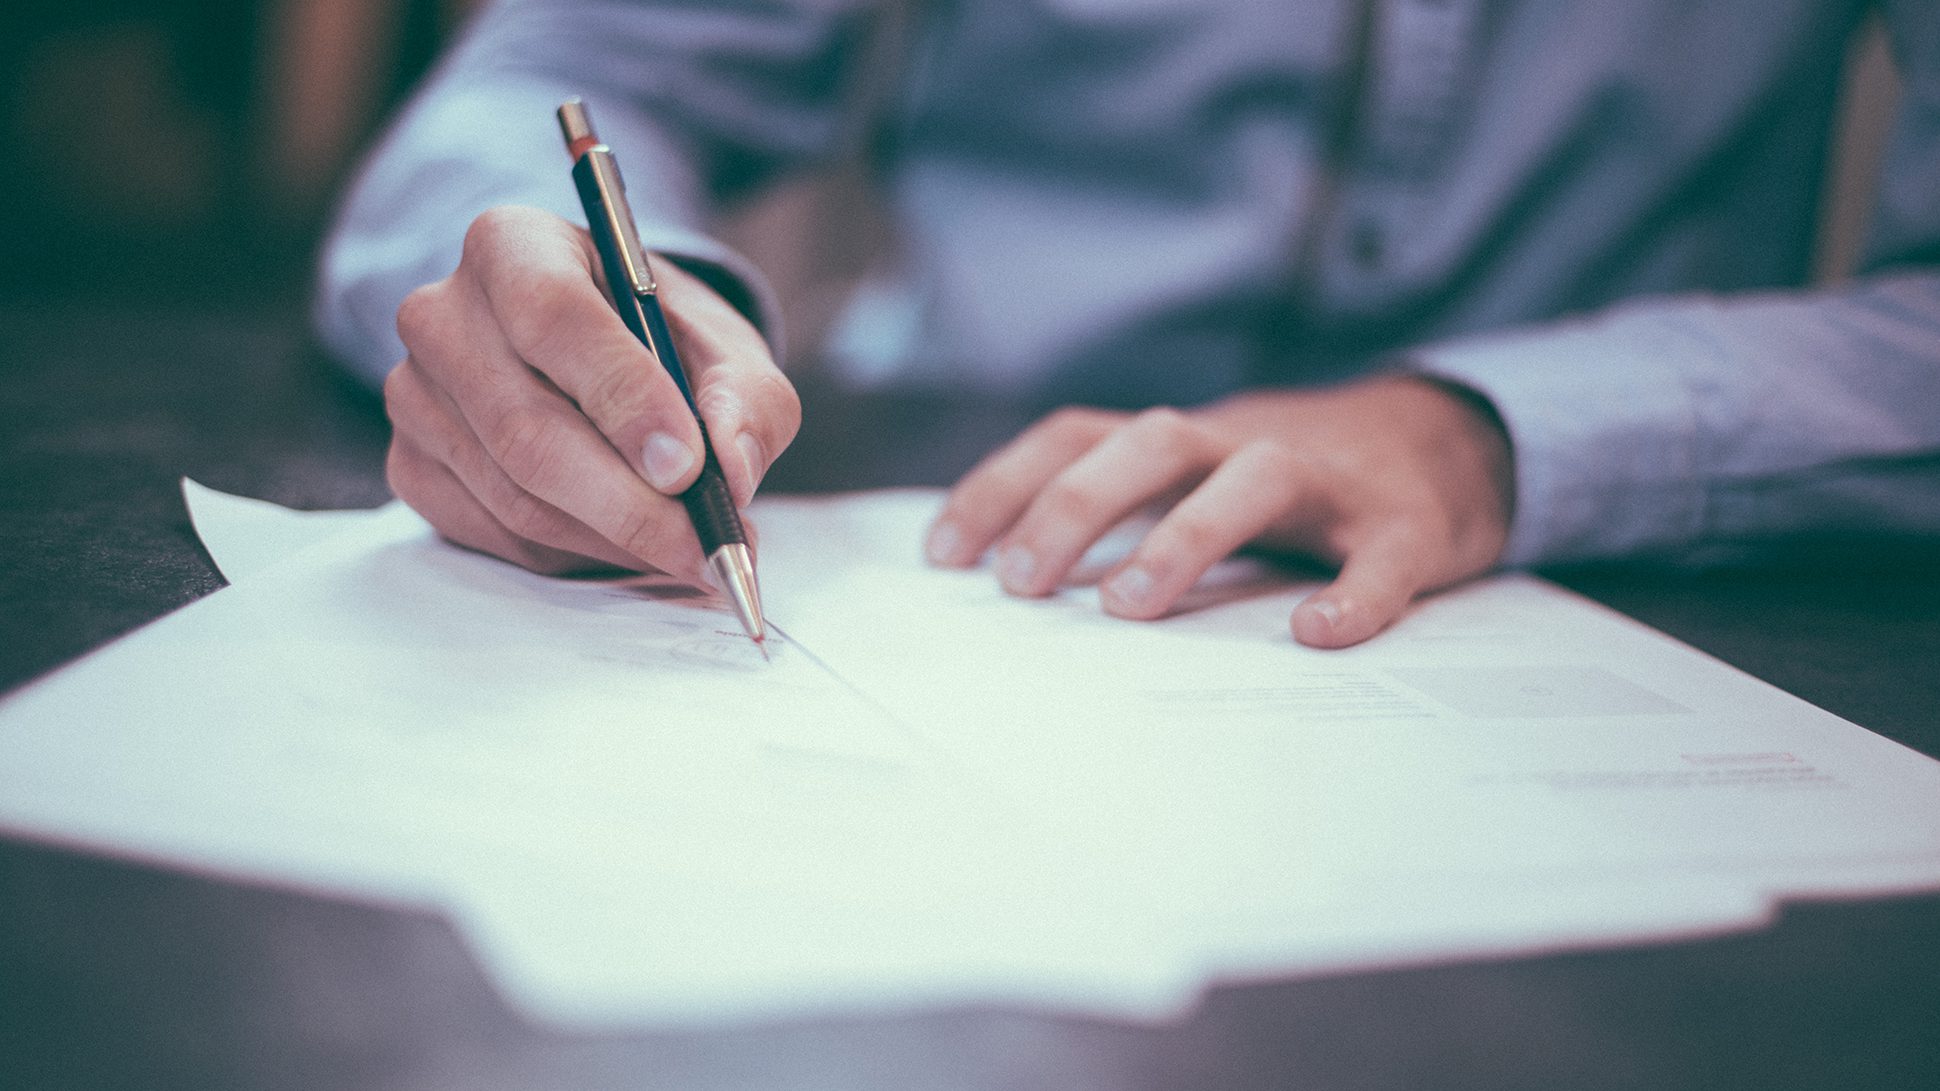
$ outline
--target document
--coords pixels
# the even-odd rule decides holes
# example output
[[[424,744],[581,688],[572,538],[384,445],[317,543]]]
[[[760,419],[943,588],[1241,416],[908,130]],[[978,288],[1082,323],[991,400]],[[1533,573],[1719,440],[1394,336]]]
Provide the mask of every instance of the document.
[[[1286,617],[1310,587],[1241,560],[1221,566],[1180,613],[1154,624],[1111,620],[1082,584],[1041,602],[1005,597],[988,573],[930,570],[917,549],[940,494],[908,491],[760,502],[763,588],[775,630],[765,662],[721,603],[665,579],[553,580],[444,544],[407,508],[308,518],[192,491],[194,521],[233,584],[0,703],[0,831],[185,867],[439,909],[450,915],[507,997],[535,1019],[578,1028],[685,1025],[984,1003],[1151,1019],[1183,1011],[1209,983],[1689,936],[1761,925],[1782,898],[1940,888],[1940,765],[1567,592],[1526,576],[1489,579],[1425,601],[1379,641],[1326,653],[1293,644]]]

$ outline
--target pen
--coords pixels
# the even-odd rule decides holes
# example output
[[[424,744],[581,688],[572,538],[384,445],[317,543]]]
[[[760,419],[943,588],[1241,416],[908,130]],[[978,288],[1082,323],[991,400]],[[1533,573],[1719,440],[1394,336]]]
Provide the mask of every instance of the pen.
[[[753,563],[745,533],[676,350],[658,296],[656,284],[625,195],[625,186],[611,149],[597,138],[583,101],[575,96],[558,107],[557,118],[574,163],[572,172],[613,301],[623,321],[673,379],[700,428],[704,458],[701,474],[681,497],[718,585],[725,591],[750,639],[765,646],[765,627]]]

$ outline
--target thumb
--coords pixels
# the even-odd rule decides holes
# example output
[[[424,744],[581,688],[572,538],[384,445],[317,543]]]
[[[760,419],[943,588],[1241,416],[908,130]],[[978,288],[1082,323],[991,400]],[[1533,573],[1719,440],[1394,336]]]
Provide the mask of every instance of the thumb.
[[[1335,580],[1300,603],[1291,614],[1290,624],[1294,636],[1300,643],[1317,648],[1342,648],[1365,641],[1397,620],[1427,582],[1427,575],[1434,567],[1430,552],[1417,535],[1402,527],[1371,538],[1348,554]]]

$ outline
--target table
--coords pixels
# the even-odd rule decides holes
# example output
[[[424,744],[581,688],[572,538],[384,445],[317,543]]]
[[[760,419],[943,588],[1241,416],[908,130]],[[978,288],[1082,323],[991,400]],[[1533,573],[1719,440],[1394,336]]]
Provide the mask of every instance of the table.
[[[498,1000],[454,932],[435,915],[197,875],[14,839],[0,839],[0,1086],[11,1088],[1064,1088],[1926,1088],[1940,1072],[1940,896],[1793,906],[1766,931],[1697,942],[1335,976],[1216,990],[1192,1019],[1156,1027],[986,1009],[791,1023],[708,1032],[573,1037],[525,1025]],[[299,507],[368,506],[384,500],[382,406],[328,369],[306,344],[295,308],[168,309],[133,315],[79,305],[0,312],[0,689],[11,689],[223,584],[196,540],[175,487],[178,476]],[[1700,573],[1611,565],[1549,575],[1819,704],[1932,756],[1940,743],[1940,565],[1903,550],[1865,564]],[[917,398],[843,398],[825,384],[803,383],[810,424],[768,485],[792,490],[944,482],[1024,419],[1013,408]]]

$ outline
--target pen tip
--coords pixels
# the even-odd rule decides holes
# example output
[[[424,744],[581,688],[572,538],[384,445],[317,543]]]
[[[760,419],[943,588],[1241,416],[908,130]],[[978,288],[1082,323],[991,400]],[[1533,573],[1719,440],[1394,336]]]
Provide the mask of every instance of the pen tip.
[[[745,543],[730,543],[717,549],[708,559],[715,586],[724,592],[748,636],[765,651],[765,626],[758,587],[755,580],[751,556]]]

